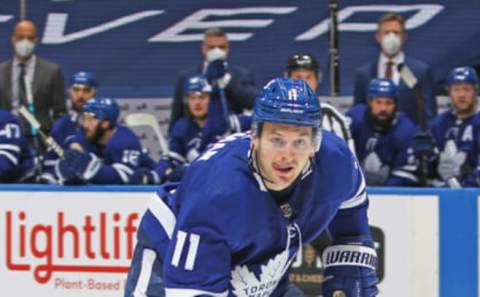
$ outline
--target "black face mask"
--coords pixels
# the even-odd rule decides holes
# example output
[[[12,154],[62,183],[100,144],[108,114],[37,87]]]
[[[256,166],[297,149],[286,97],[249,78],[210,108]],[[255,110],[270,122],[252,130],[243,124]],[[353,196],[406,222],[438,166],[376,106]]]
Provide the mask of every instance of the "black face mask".
[[[383,134],[389,131],[389,130],[394,124],[396,120],[397,116],[397,112],[395,111],[385,119],[380,119],[372,114],[371,110],[369,107],[366,117],[367,115],[367,121],[372,128],[373,131],[377,133]]]

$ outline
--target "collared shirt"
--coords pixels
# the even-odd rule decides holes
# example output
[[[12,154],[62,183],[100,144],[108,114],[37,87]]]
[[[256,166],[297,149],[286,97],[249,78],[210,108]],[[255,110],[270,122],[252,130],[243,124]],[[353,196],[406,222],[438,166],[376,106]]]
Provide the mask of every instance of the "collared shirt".
[[[382,52],[379,59],[377,77],[380,78],[385,78],[385,75],[388,61],[389,62],[393,62],[392,69],[392,78],[393,82],[397,85],[399,85],[400,77],[400,75],[397,67],[398,67],[399,64],[404,63],[405,59],[405,55],[402,51],[391,60]]]
[[[21,70],[20,64],[23,63],[15,56],[13,60],[12,67],[12,75],[11,79],[12,83],[12,110],[17,110],[20,104],[19,93],[19,77]],[[32,56],[29,60],[25,62],[25,66],[26,76],[32,87],[36,60],[36,56],[32,54]]]

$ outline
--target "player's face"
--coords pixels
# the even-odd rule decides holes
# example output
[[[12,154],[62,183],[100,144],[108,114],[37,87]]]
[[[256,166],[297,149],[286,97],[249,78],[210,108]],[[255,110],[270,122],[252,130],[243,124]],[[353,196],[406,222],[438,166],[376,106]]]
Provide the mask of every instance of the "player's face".
[[[82,118],[81,125],[84,130],[86,137],[86,138],[89,142],[94,143],[98,140],[100,132],[100,120],[99,120],[93,115],[87,113],[83,113]]]
[[[205,58],[209,51],[215,48],[218,48],[223,50],[227,52],[228,55],[229,47],[229,43],[226,37],[221,37],[212,36],[204,39],[202,46],[202,52]]]
[[[196,118],[202,119],[206,117],[208,113],[208,108],[210,97],[209,93],[203,92],[193,92],[188,95],[188,102],[189,110],[193,117]]]
[[[80,112],[85,102],[94,97],[96,93],[95,88],[93,88],[87,85],[83,85],[75,84],[70,88],[70,97],[72,105],[72,107],[75,111]]]
[[[304,69],[297,69],[299,70],[295,70],[290,73],[290,78],[292,79],[299,80],[303,80],[316,92],[319,83],[318,80],[316,73],[312,70]]]
[[[314,154],[313,128],[305,127],[285,125],[269,123],[265,123],[260,137],[254,137],[254,147],[260,172],[264,178],[265,183],[267,187],[272,190],[283,190],[293,183]]]
[[[463,83],[459,83],[453,84],[449,87],[449,92],[452,102],[454,108],[458,115],[464,115],[466,116],[472,114],[476,111],[477,97],[477,92],[476,88],[473,84]]]
[[[386,121],[390,119],[391,119],[395,112],[395,102],[391,98],[385,97],[378,97],[370,100],[369,103],[370,108],[372,116],[376,118],[379,122]]]

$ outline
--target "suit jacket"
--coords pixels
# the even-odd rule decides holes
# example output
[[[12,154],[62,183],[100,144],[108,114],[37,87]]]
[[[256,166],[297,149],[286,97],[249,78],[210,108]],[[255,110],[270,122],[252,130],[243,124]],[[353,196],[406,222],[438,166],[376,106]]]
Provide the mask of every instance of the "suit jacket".
[[[37,55],[32,86],[32,91],[35,110],[35,114],[42,126],[42,130],[49,131],[54,121],[66,113],[65,85],[63,75],[58,65],[40,58]],[[0,64],[0,108],[8,110],[12,110],[12,59]]]
[[[428,123],[437,113],[437,108],[436,99],[434,95],[434,87],[433,80],[430,68],[426,63],[405,56],[405,63],[411,70],[418,80],[424,100],[424,114],[426,117]],[[354,93],[354,104],[367,103],[368,99],[368,88],[371,80],[377,78],[378,64],[378,58],[375,62],[364,65],[357,69],[355,78]],[[411,89],[400,79],[398,90],[397,110],[402,111],[414,122],[418,125],[418,120],[416,100],[415,92]]]
[[[230,81],[225,88],[225,93],[229,110],[234,113],[242,113],[243,109],[252,109],[254,101],[259,92],[253,76],[248,70],[242,67],[233,65],[229,65],[227,71],[232,77]],[[203,65],[198,65],[200,66],[190,68],[181,72],[177,80],[172,106],[170,120],[169,131],[171,131],[176,121],[185,115],[184,98],[184,88],[187,79],[196,74],[202,73]]]

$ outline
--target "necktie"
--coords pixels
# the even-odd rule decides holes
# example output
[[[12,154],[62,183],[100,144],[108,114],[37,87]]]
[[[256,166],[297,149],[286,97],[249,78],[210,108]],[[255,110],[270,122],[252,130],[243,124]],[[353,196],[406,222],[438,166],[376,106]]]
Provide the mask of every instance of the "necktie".
[[[392,61],[388,61],[386,64],[385,78],[391,80],[393,75],[393,67],[394,63]]]
[[[25,105],[27,104],[26,91],[25,79],[26,75],[26,64],[22,63],[19,64],[20,69],[20,73],[18,79],[18,92],[19,104],[21,105]]]

